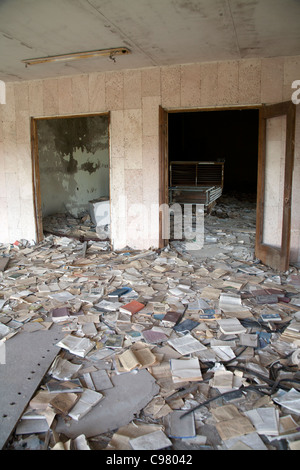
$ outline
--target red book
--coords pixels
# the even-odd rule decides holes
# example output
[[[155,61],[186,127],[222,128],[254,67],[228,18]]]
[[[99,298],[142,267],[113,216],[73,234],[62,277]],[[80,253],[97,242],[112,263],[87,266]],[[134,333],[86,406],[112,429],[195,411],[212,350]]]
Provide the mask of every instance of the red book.
[[[123,313],[135,314],[136,313],[141,310],[145,307],[145,305],[135,300],[132,300],[132,301],[125,305],[119,308],[119,311]]]

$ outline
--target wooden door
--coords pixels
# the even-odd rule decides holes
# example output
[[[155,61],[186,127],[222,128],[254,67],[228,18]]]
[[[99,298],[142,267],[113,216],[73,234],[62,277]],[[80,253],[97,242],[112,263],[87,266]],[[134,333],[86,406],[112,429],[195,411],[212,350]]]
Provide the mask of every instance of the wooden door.
[[[255,252],[256,256],[263,263],[279,271],[286,271],[289,266],[291,218],[292,177],[293,173],[295,129],[295,106],[291,101],[265,106],[260,109],[259,124],[259,145],[257,203],[256,244]]]
[[[44,237],[43,232],[42,215],[41,200],[40,177],[39,168],[38,147],[37,124],[37,120],[31,117],[31,146],[32,168],[33,197],[34,199],[35,223],[36,229],[36,238],[37,242],[41,242]]]
[[[159,213],[159,247],[162,248],[167,244],[169,240],[165,239],[164,232],[165,234],[164,225],[166,221],[167,211],[166,205],[167,206],[169,201],[168,194],[168,112],[160,106],[159,109],[159,204],[160,208]]]

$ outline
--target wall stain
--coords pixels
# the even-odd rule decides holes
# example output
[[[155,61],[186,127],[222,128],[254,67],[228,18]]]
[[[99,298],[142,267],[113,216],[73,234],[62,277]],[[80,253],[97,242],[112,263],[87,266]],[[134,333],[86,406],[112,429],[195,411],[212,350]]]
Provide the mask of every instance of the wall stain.
[[[98,170],[100,168],[100,164],[95,164],[91,162],[86,162],[82,164],[80,168],[85,171],[89,172],[91,174]]]
[[[98,116],[88,116],[64,118],[43,119],[37,120],[38,147],[39,159],[42,208],[43,216],[59,212],[66,212],[76,217],[87,210],[89,200],[108,195],[109,175],[109,115],[100,115]]]
[[[52,136],[57,153],[61,156],[66,172],[70,174],[74,174],[79,170],[77,160],[73,157],[76,150],[86,151],[94,155],[99,150],[106,150],[108,143],[108,116],[104,115],[102,116],[88,116],[76,118],[41,120],[38,124],[39,136],[52,134]],[[87,162],[79,168],[90,173],[94,173],[99,167]],[[70,156],[68,160],[65,159],[66,156]]]

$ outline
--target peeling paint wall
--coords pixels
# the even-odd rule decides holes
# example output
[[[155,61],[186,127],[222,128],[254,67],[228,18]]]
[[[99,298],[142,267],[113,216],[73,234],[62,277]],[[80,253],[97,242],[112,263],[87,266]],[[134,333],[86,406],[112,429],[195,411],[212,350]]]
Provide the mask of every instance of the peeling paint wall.
[[[108,115],[42,120],[37,121],[39,162],[42,209],[43,216],[67,212],[73,216],[78,217],[88,210],[88,202],[103,196],[109,198],[109,154]]]

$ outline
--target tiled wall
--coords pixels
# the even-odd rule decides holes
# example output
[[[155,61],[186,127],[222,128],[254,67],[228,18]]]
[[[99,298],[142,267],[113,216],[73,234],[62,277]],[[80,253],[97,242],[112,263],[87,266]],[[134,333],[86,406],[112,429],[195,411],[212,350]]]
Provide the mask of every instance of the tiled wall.
[[[159,145],[159,105],[169,109],[192,108],[270,103],[291,99],[293,81],[300,79],[300,57],[261,59],[181,65],[94,74],[7,84],[6,89],[6,104],[0,106],[0,242],[13,242],[20,238],[35,239],[30,138],[30,116],[37,117],[111,112],[110,138],[111,174],[110,178],[112,221],[112,237],[115,249],[122,248],[126,245],[138,248],[158,247],[159,229],[158,221]],[[298,118],[296,136],[296,156],[294,176],[295,182],[293,204],[292,255],[294,259],[299,259],[300,218],[298,209],[300,201],[299,181],[300,173],[300,118]],[[144,217],[143,224],[138,223]]]

